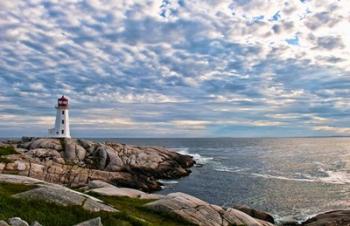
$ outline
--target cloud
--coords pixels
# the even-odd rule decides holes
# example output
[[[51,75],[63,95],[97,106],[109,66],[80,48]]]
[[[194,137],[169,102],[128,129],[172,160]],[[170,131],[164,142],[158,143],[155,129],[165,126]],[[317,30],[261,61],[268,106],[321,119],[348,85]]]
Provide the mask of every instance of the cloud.
[[[342,39],[340,37],[324,36],[325,37],[321,37],[317,38],[317,46],[318,44],[319,48],[323,48],[328,50],[332,50],[338,48],[344,48],[344,44],[342,43]]]
[[[63,94],[69,97],[71,102],[72,132],[74,136],[258,136],[287,134],[291,135],[318,135],[347,134],[350,127],[348,112],[350,108],[349,103],[350,39],[348,13],[350,6],[347,1],[274,1],[270,0],[174,1],[99,1],[95,0],[76,2],[68,0],[56,1],[16,1],[4,0],[0,3],[0,122],[0,136],[13,135],[44,135],[53,122],[56,98]]]

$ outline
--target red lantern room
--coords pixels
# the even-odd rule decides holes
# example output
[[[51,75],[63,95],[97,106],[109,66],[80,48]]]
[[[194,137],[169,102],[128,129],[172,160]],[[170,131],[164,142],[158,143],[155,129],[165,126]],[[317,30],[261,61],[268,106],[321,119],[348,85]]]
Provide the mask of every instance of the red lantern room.
[[[62,97],[58,99],[58,107],[68,107],[68,99],[66,97],[62,96]]]

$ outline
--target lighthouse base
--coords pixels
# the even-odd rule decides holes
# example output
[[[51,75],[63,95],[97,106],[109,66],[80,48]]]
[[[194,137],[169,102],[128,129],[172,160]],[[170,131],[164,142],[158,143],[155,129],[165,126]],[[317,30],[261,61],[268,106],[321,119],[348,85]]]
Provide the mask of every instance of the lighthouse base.
[[[67,134],[62,134],[58,132],[55,128],[51,128],[53,129],[49,129],[48,132],[48,137],[57,138],[71,138],[71,136]]]

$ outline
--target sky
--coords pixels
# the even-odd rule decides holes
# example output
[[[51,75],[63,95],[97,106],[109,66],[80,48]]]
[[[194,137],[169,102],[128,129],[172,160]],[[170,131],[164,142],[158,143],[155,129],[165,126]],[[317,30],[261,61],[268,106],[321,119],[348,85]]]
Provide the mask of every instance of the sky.
[[[77,137],[228,137],[323,136],[350,135],[350,0],[158,0],[152,1],[106,0],[28,0],[24,1],[0,0],[0,137],[27,136],[46,136],[48,128],[53,126],[57,99],[62,95],[68,96],[70,103],[71,135]]]

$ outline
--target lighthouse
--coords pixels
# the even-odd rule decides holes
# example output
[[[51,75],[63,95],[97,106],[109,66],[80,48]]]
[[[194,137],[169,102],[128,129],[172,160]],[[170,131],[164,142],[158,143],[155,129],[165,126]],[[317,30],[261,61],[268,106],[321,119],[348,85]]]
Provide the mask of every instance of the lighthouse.
[[[66,97],[62,96],[62,97],[58,99],[57,107],[56,105],[55,107],[57,110],[55,124],[54,128],[48,130],[49,137],[69,138],[70,138],[69,118],[69,114],[68,109],[69,108],[68,104],[68,100]]]

